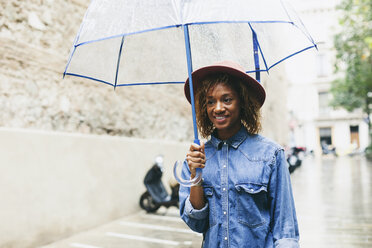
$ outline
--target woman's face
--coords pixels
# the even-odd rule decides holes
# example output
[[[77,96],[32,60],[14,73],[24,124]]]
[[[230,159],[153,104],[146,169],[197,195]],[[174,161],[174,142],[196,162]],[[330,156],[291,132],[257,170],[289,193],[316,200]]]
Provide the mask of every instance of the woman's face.
[[[208,90],[206,97],[207,105],[207,113],[210,120],[214,126],[217,130],[218,137],[223,140],[225,140],[231,137],[239,131],[241,126],[240,113],[240,102],[238,94],[229,86],[223,83],[219,83],[215,85],[215,86]]]

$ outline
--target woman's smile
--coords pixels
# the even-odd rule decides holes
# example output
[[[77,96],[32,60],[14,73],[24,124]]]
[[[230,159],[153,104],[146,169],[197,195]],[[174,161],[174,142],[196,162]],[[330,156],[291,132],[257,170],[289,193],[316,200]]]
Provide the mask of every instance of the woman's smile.
[[[224,120],[227,118],[224,116],[216,116],[215,118],[220,121]]]

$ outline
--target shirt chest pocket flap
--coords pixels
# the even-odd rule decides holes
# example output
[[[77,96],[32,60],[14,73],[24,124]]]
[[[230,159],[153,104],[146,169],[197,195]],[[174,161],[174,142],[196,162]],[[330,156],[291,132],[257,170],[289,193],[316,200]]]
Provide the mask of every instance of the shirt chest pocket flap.
[[[263,217],[263,213],[267,208],[267,185],[258,183],[238,183],[234,186],[237,191],[237,201],[238,221],[242,224],[246,225],[250,227],[255,227],[263,225],[265,222]]]

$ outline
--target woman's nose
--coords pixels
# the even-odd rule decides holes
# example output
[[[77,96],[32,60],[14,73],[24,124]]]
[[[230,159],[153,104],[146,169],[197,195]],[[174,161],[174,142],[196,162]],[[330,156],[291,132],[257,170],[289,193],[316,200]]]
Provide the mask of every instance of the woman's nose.
[[[223,111],[223,107],[224,109],[222,102],[218,101],[217,100],[215,110],[216,112],[220,112]]]

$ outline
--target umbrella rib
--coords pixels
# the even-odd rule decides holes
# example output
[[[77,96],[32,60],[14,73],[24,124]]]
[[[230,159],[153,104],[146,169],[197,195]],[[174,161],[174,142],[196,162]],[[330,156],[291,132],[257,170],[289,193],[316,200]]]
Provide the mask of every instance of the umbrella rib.
[[[182,26],[180,25],[176,24],[178,25],[173,25],[161,27],[157,27],[157,28],[143,30],[132,32],[120,34],[110,36],[97,39],[93,40],[86,41],[75,45],[78,46],[85,45],[91,43],[102,41],[110,39],[118,38],[119,37],[132,35],[139,34],[147,32],[155,31],[165,29],[177,27],[178,27]]]
[[[283,2],[280,0],[280,2],[284,10],[287,15],[288,19],[291,20],[292,24],[293,23],[292,19],[289,14],[287,9]]]
[[[269,70],[269,68],[268,68],[266,60],[263,54],[263,52],[261,48],[260,44],[258,40],[258,38],[256,35],[256,39],[257,45],[259,50],[264,63],[266,70],[264,70],[268,72]],[[251,23],[249,23],[248,22],[250,29],[251,27],[252,33],[256,33],[251,25]]]
[[[116,70],[115,81],[114,88],[116,88],[117,84],[117,80],[118,76],[119,68],[121,56],[123,44],[124,42],[124,37],[126,36],[122,36],[120,47],[118,57],[117,66]]]
[[[269,68],[268,68],[266,60],[263,54],[263,51],[262,50],[259,42],[257,38],[257,44],[261,55],[263,59],[264,64],[266,68],[267,73],[269,70]]]
[[[296,12],[293,12],[294,15],[297,16],[298,21],[302,26],[302,28],[298,27],[292,19],[289,13],[288,12],[287,8],[283,2],[281,1],[280,1],[282,6],[286,13],[288,17],[292,24],[302,32],[315,46],[317,49],[317,47],[314,40],[307,30],[301,19],[302,18],[299,18]]]
[[[110,39],[117,38],[122,36],[126,36],[138,34],[148,32],[154,31],[171,28],[177,28],[183,26],[182,24],[175,24],[177,25],[172,25],[143,30],[114,35],[93,40],[91,40],[85,41],[75,45],[75,47],[105,40]],[[202,22],[188,23],[183,25],[202,25],[209,24],[228,23],[278,23],[284,23],[293,24],[292,22],[284,21],[215,21],[211,22]]]
[[[67,63],[65,70],[63,74],[63,79],[67,74],[66,72],[69,66],[72,59],[73,55],[75,52],[77,46],[76,44],[78,41],[80,37],[80,35],[85,23],[85,18],[86,20],[89,11],[91,7],[91,4],[90,4],[87,9],[87,10],[84,15],[83,20],[79,28],[79,30],[74,40],[73,44],[73,48],[70,54],[70,56]]]
[[[314,43],[314,45],[317,49],[317,46],[314,40],[310,34],[308,32],[303,24],[301,20],[298,21],[303,25],[301,26],[304,28],[297,27],[299,26],[294,23],[292,23],[292,25],[299,29],[305,36],[305,38],[306,36],[313,45]]]
[[[258,53],[258,46],[257,35],[255,31],[251,28],[252,33],[252,37],[253,41],[252,40],[253,45],[253,49],[254,55],[253,53],[255,66],[256,75],[256,79],[259,83],[260,81],[260,69]],[[251,27],[250,23],[249,26]]]
[[[73,48],[70,54],[67,64],[65,68],[65,70],[63,74],[63,80],[65,76],[66,74],[67,76],[67,70],[69,66],[72,59],[74,52],[75,54],[76,46],[73,46]]]

